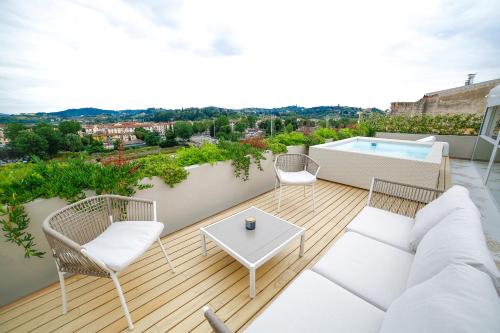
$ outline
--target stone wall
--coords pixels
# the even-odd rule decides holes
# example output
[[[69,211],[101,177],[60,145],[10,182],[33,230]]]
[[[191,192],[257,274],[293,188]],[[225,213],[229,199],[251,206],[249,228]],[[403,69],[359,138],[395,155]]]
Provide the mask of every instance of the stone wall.
[[[445,90],[427,93],[419,100],[415,102],[391,102],[391,113],[398,114],[396,113],[439,114],[452,114],[463,113],[467,114],[484,112],[486,104],[486,97],[491,89],[500,84],[500,79],[496,79],[466,86],[458,87]]]

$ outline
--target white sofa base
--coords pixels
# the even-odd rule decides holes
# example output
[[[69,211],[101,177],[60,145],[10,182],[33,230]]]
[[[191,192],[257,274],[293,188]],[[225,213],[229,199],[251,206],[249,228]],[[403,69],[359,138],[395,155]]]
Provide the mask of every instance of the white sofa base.
[[[338,333],[345,332],[379,332],[385,313],[379,309],[320,275],[310,270],[305,270],[280,294],[262,314],[255,319],[245,331],[245,333],[285,332],[289,333],[320,332],[334,332]]]

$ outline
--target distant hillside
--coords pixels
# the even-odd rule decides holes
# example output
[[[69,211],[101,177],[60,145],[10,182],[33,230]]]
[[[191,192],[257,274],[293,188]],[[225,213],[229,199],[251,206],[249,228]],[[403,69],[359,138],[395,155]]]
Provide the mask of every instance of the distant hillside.
[[[0,123],[20,122],[20,123],[57,122],[67,119],[75,119],[82,122],[96,122],[100,123],[104,122],[123,121],[129,120],[134,121],[158,121],[191,120],[207,119],[215,117],[219,115],[237,116],[239,114],[273,115],[280,116],[295,115],[306,118],[321,118],[329,116],[357,117],[357,113],[363,110],[358,107],[342,106],[338,105],[336,106],[321,106],[308,108],[297,106],[288,106],[276,108],[253,108],[229,109],[212,106],[200,108],[167,109],[161,108],[111,110],[88,107],[89,108],[68,109],[63,111],[13,115],[0,114]],[[370,111],[375,112],[383,112],[373,107]]]

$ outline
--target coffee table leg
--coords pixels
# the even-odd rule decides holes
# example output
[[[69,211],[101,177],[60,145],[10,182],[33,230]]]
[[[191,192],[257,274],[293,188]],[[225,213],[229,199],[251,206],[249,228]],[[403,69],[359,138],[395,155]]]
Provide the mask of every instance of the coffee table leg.
[[[250,298],[255,298],[256,293],[255,286],[255,268],[250,268],[249,270],[250,288]]]
[[[300,242],[300,249],[299,256],[301,256],[301,258],[304,254],[304,247],[305,235],[303,235],[305,234],[301,235]]]
[[[201,238],[202,254],[204,256],[206,256],[206,238],[204,234],[202,232],[201,234]]]

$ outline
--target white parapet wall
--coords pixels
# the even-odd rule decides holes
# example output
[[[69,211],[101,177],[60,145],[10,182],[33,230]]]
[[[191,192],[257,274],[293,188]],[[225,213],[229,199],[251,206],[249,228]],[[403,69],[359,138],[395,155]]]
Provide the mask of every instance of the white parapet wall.
[[[265,153],[266,160],[260,161],[264,171],[259,170],[252,162],[248,182],[235,177],[231,161],[218,162],[213,165],[206,164],[187,167],[189,174],[186,180],[172,188],[165,184],[161,178],[144,179],[142,183],[154,185],[152,188],[137,191],[134,196],[157,201],[158,220],[166,224],[163,235],[176,231],[233,206],[273,189],[275,178],[273,166],[274,160],[272,153]],[[25,259],[23,249],[14,244],[0,241],[0,306],[7,304],[21,297],[58,281],[55,265],[50,253],[50,249],[41,228],[42,222],[50,213],[67,205],[66,201],[59,198],[38,199],[25,205],[26,211],[30,219],[30,224],[28,230],[35,238],[36,248],[46,252],[44,258],[35,258]],[[292,153],[306,153],[305,146],[290,146],[287,150]]]

